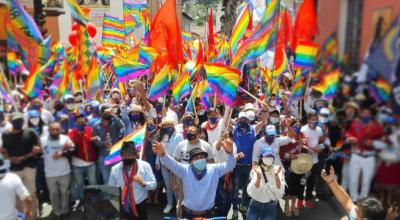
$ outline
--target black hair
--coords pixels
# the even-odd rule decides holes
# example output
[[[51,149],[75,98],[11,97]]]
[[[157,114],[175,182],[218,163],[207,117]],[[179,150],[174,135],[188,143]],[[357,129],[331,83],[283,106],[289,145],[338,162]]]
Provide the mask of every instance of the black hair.
[[[315,113],[308,113],[307,116],[308,121],[311,117],[317,117],[319,116]]]
[[[121,154],[128,153],[132,153],[137,154],[136,146],[134,141],[127,141],[122,143],[121,150],[120,149]]]
[[[371,220],[380,220],[385,218],[385,212],[382,203],[377,199],[372,197],[368,197],[358,201],[357,204],[361,210],[362,214],[362,217]]]
[[[83,118],[85,118],[85,122],[86,120],[86,119],[84,115],[82,114],[77,114],[74,118],[75,123],[78,119]]]
[[[191,126],[188,127],[191,128],[195,128],[196,130],[196,134],[200,134],[201,132],[201,128],[200,127],[195,125],[191,125]]]

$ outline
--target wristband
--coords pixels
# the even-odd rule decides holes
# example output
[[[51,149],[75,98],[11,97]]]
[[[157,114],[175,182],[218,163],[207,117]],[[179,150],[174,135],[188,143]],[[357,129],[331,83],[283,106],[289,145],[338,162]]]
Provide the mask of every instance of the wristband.
[[[336,180],[332,180],[332,181],[326,183],[329,185],[335,181]]]

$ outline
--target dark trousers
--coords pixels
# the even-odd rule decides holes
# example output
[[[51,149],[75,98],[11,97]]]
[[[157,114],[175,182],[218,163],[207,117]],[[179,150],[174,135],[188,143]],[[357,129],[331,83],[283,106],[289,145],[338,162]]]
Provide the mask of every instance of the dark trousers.
[[[304,192],[304,185],[301,185],[300,183],[301,179],[304,175],[305,174],[298,175],[300,174],[296,174],[290,171],[291,172],[287,172],[286,181],[287,185],[285,191],[287,196],[295,196],[300,199],[303,200],[304,198],[303,194]]]
[[[147,210],[147,206],[146,201],[144,201],[139,204],[136,204],[136,209],[138,213],[138,217],[133,216],[133,214],[129,213],[126,212],[122,206],[121,205],[120,212],[120,219],[123,220],[146,220],[148,219]]]
[[[224,188],[224,177],[221,177],[219,180],[215,201],[216,208],[216,215],[219,216],[227,216],[228,213],[231,207],[232,202],[233,198],[232,189],[230,192],[229,190]]]
[[[314,164],[310,175],[307,180],[306,187],[307,185],[306,192],[306,200],[311,200],[313,197],[312,193],[314,189],[315,184],[317,179],[317,176],[320,175],[321,171],[320,166],[317,165],[319,164]]]
[[[183,206],[182,218],[184,219],[188,219],[190,220],[194,218],[213,218],[214,216],[214,214],[213,209],[207,210],[205,213],[201,214],[194,214],[190,211],[188,210],[184,207]]]
[[[246,209],[247,209],[248,205],[250,201],[249,197],[247,193],[247,188],[249,181],[249,177],[251,169],[251,165],[247,166],[244,166],[238,165],[234,168],[233,173],[233,210],[238,212],[240,204],[240,206]],[[239,205],[239,193],[240,188],[242,191],[242,197]]]

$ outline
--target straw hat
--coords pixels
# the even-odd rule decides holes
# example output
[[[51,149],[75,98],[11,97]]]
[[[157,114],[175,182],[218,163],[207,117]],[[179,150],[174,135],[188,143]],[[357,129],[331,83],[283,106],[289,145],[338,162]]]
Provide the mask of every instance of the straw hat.
[[[174,125],[176,124],[176,120],[175,120],[172,118],[168,116],[164,116],[166,117],[163,117],[161,122],[160,125],[161,126],[165,124],[174,124]]]
[[[244,105],[243,111],[248,112],[246,111],[251,111],[256,112],[256,109],[252,103],[248,103]]]
[[[302,153],[297,155],[297,159],[292,160],[291,163],[291,170],[296,174],[300,174],[298,175],[304,174],[311,170],[313,166],[313,161],[311,155],[304,153]]]
[[[130,107],[129,111],[131,112],[134,111],[145,113],[145,112],[144,108],[140,105],[134,104],[133,103]]]

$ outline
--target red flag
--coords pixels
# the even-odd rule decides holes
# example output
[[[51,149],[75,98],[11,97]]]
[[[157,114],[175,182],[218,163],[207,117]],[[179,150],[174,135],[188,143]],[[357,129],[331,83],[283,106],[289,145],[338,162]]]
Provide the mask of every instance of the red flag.
[[[208,19],[208,52],[207,57],[209,62],[213,62],[213,60],[215,57],[215,44],[214,40],[213,23],[213,16],[212,9],[210,9],[210,13]]]
[[[279,22],[279,29],[278,33],[277,44],[275,50],[274,67],[276,67],[280,66],[283,60],[283,51],[286,51],[287,47],[291,48],[292,38],[293,37],[292,28],[291,16],[290,13],[286,7],[281,7]]]
[[[293,45],[293,49],[295,50],[298,43],[305,42],[312,42],[315,35],[318,34],[318,24],[317,20],[315,7],[314,2],[314,0],[304,0],[297,13],[296,18],[294,30]]]
[[[180,26],[178,22],[176,10],[176,0],[167,0],[158,11],[151,25],[149,37],[149,46],[157,49],[159,52],[166,49],[169,59],[170,63],[174,65],[178,63],[182,63],[184,60],[182,49],[182,40]]]

